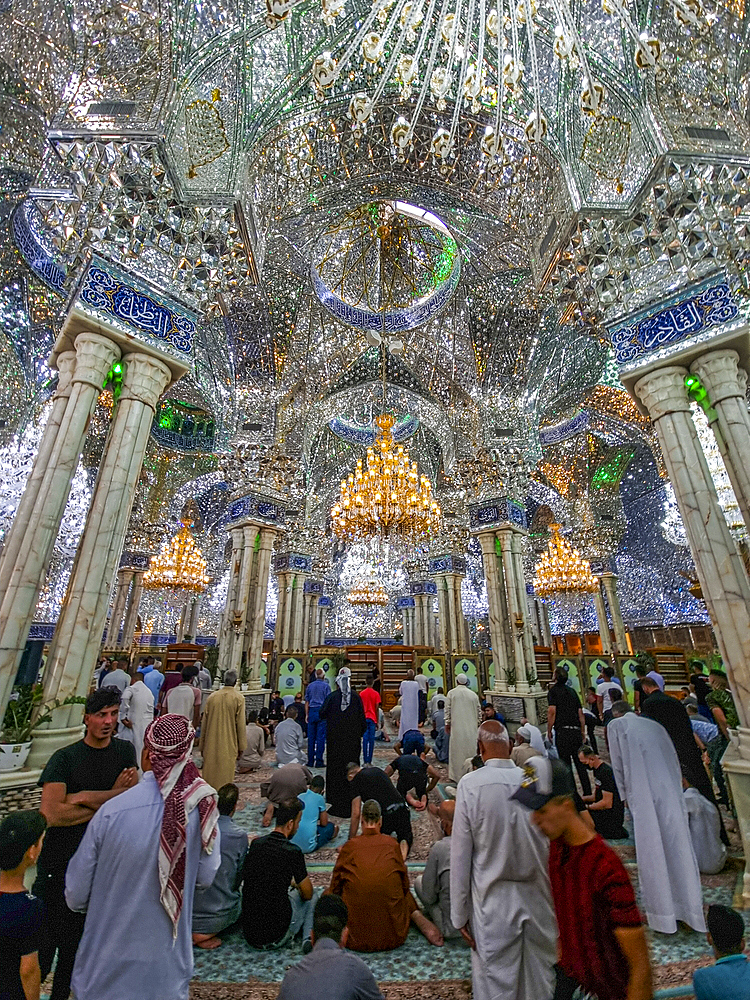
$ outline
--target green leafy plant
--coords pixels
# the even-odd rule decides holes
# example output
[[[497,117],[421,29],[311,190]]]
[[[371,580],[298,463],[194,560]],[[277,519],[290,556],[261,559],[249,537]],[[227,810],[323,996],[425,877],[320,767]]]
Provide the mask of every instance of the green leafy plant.
[[[506,681],[509,687],[515,688],[517,681],[517,672],[515,666],[510,665],[506,667],[505,666],[504,670]]]
[[[528,684],[531,689],[536,685],[538,678],[537,672],[534,668],[530,668],[532,669],[526,671],[526,679]]]
[[[38,725],[51,719],[51,711],[61,703],[55,702],[49,705],[42,705],[43,689],[41,685],[20,685],[12,694],[6,710],[0,735],[0,741],[6,744],[16,744],[30,742],[33,728]],[[69,698],[62,704],[69,704],[74,703]]]
[[[635,658],[636,664],[640,666],[644,666],[648,673],[657,667],[657,662],[653,654],[645,650],[641,650],[636,653]]]

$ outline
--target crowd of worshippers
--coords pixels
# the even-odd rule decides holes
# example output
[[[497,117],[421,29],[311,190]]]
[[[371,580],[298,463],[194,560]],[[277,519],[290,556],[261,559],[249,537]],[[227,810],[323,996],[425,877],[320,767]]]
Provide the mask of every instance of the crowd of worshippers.
[[[565,671],[558,668],[548,692],[547,733],[525,721],[512,738],[492,704],[482,704],[463,673],[449,692],[430,694],[424,675],[410,671],[400,686],[394,756],[384,768],[372,764],[374,740],[386,730],[376,675],[357,693],[345,664],[331,688],[320,670],[288,706],[275,691],[266,714],[247,716],[234,671],[226,671],[221,687],[204,698],[200,664],[180,670],[177,683],[149,678],[159,668],[144,662],[132,678],[122,663],[107,671],[85,705],[85,737],[53,754],[40,777],[41,810],[12,813],[0,824],[0,1000],[39,1000],[41,983],[55,967],[50,1000],[126,1000],[187,1000],[195,947],[214,950],[235,927],[252,949],[298,948],[303,957],[283,979],[283,1000],[305,1000],[324,991],[334,1000],[382,996],[366,963],[349,952],[377,952],[403,946],[412,926],[437,948],[450,939],[470,948],[474,1000],[571,1000],[579,991],[598,1000],[650,1000],[654,991],[644,921],[655,932],[673,934],[679,921],[707,935],[718,962],[694,974],[697,1000],[750,998],[750,966],[744,956],[744,923],[738,913],[721,905],[703,909],[700,872],[718,872],[726,860],[726,836],[711,777],[731,815],[731,800],[719,764],[738,719],[725,674],[693,675],[685,704],[664,692],[659,671],[638,673],[635,712],[608,667],[583,706]],[[234,773],[257,769],[267,743],[276,747],[276,765],[262,788],[266,833],[251,840],[233,819],[240,796]],[[441,831],[412,890],[406,861],[413,844],[412,814],[429,809]],[[314,889],[304,856],[331,843],[348,820],[348,838],[338,851],[328,887]],[[625,866],[606,841],[625,837],[625,802],[632,820],[641,897],[640,910]],[[443,772],[428,761],[424,731],[445,736],[448,797],[429,799]],[[587,715],[604,725],[611,766],[600,758]],[[196,720],[200,722],[201,773],[192,759]],[[34,865],[37,871],[29,892],[27,873]]]

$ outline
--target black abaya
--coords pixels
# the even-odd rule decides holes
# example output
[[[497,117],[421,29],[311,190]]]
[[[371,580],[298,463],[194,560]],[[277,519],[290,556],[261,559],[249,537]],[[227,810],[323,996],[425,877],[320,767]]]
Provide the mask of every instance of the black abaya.
[[[320,718],[326,721],[327,760],[325,797],[330,806],[330,813],[339,818],[348,818],[351,814],[351,795],[346,773],[347,765],[351,762],[359,763],[362,745],[362,737],[366,728],[365,712],[360,697],[352,690],[350,703],[344,712],[341,708],[342,693],[337,689],[327,697],[320,711]]]
[[[683,776],[690,785],[695,788],[710,802],[718,808],[711,780],[703,764],[701,752],[695,740],[694,732],[687,712],[677,699],[656,690],[642,704],[642,714],[661,724],[667,731],[676,750]],[[722,841],[728,844],[728,837],[719,811]]]

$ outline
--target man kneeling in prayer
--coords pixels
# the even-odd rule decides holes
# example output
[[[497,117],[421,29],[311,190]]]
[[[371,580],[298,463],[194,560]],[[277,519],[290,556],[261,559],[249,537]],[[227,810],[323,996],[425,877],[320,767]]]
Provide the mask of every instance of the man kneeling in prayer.
[[[408,873],[398,844],[395,839],[382,833],[382,814],[379,802],[369,798],[361,807],[362,835],[351,839],[341,848],[332,876],[329,891],[342,897],[348,909],[348,949],[369,952],[389,950],[401,946],[407,938],[410,922],[414,923],[431,944],[443,946],[443,934],[418,908],[410,890]]]

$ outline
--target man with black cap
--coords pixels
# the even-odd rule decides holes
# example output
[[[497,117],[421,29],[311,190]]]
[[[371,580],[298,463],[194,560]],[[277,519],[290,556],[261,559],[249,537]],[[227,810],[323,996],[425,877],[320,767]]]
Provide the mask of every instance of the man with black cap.
[[[730,907],[714,904],[709,906],[707,914],[708,940],[714,951],[717,961],[713,966],[696,970],[693,976],[693,984],[696,1000],[742,1000],[750,999],[750,964],[745,953],[745,928],[742,916]]]
[[[559,761],[536,757],[528,760],[522,785],[512,797],[533,811],[533,823],[550,839],[549,873],[559,932],[557,979],[554,1000],[571,1000],[578,989],[598,1000],[651,1000],[653,993],[648,948],[632,885],[619,857],[582,819],[575,806],[573,778],[570,770]]]

